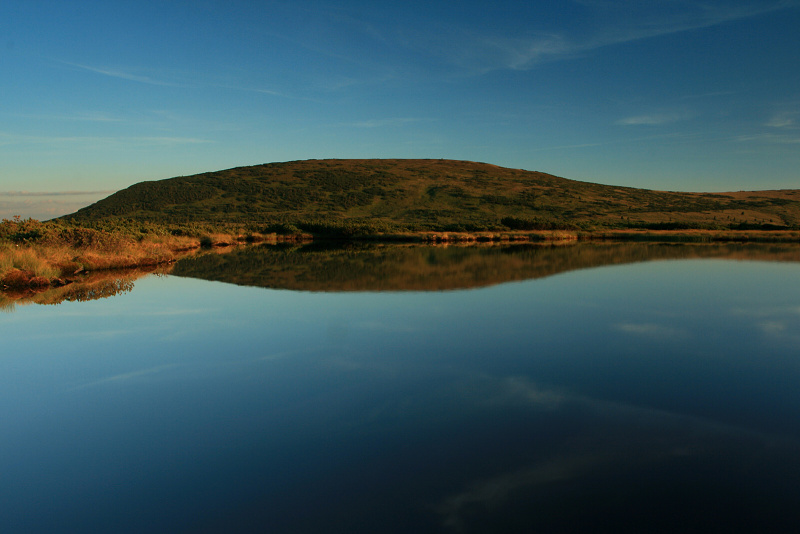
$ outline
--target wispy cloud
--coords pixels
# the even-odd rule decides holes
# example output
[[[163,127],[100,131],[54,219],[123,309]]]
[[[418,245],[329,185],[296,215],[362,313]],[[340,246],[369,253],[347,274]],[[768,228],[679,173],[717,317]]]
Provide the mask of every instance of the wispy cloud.
[[[697,94],[685,95],[681,98],[684,100],[690,100],[699,99],[714,98],[733,95],[738,93],[735,91],[716,91],[712,92]]]
[[[530,151],[537,152],[555,150],[563,150],[587,148],[592,148],[604,146],[646,142],[656,140],[662,140],[677,143],[696,142],[699,138],[698,134],[690,132],[680,133],[673,132],[671,133],[641,136],[630,138],[623,138],[599,142],[568,145],[562,145],[531,148]]]
[[[781,0],[751,4],[732,5],[718,2],[690,3],[679,3],[669,0],[644,3],[630,1],[616,2],[594,1],[578,1],[591,10],[598,21],[606,21],[590,31],[553,33],[541,32],[522,37],[510,37],[498,35],[473,35],[466,32],[445,30],[436,42],[455,63],[471,66],[478,73],[501,69],[527,70],[546,62],[580,57],[606,47],[711,27],[738,20],[742,20],[777,11],[797,7],[800,2]]]
[[[311,98],[273,89],[226,83],[215,83],[207,81],[188,80],[180,82],[155,78],[148,76],[136,74],[122,70],[92,66],[78,63],[56,60],[59,63],[101,75],[151,85],[167,87],[218,88],[236,91],[258,93],[288,99],[311,101],[316,101]],[[40,117],[60,120],[111,121],[117,121],[122,120],[101,115],[90,115]]]
[[[160,136],[103,137],[99,136],[37,136],[0,132],[0,146],[14,144],[52,144],[75,143],[109,144],[140,145],[165,145],[210,143],[214,141],[200,138]]]
[[[796,129],[800,128],[797,121],[798,117],[800,117],[800,112],[796,111],[782,111],[773,115],[766,124],[767,127],[778,129]]]
[[[743,143],[750,142],[779,145],[793,145],[800,144],[800,136],[784,134],[762,133],[763,134],[744,135],[736,137],[735,140]]]
[[[603,146],[607,143],[582,143],[584,144],[564,145],[532,148],[528,150],[534,152],[554,150],[564,150],[582,148],[589,148]]]
[[[131,81],[152,85],[172,87],[182,87],[186,85],[175,82],[156,79],[146,76],[115,69],[109,68],[96,67],[82,64],[64,61],[58,61],[61,63],[76,68],[81,69],[106,76]]]
[[[113,117],[100,113],[87,113],[83,114],[63,115],[54,114],[50,115],[34,114],[18,114],[14,116],[30,119],[54,121],[68,121],[91,122],[123,122],[123,119],[117,117]]]
[[[90,191],[64,191],[42,192],[16,191],[0,191],[0,197],[49,197],[72,196],[94,195],[101,194],[110,194],[115,192],[117,190],[92,190]]]
[[[619,120],[614,124],[626,126],[655,126],[674,123],[691,119],[691,114],[679,112],[681,113],[671,113],[651,114],[639,115],[628,117]]]
[[[58,192],[52,193],[40,192],[15,192],[0,192],[0,219],[9,219],[17,215],[26,218],[31,218],[39,220],[45,220],[71,213],[114,192],[113,191]]]
[[[208,87],[213,87],[233,91],[254,93],[266,95],[278,98],[311,102],[315,102],[320,103],[319,99],[283,91],[243,85],[221,84],[213,83],[211,84],[207,84]],[[200,86],[203,84],[198,84],[196,85]]]
[[[429,119],[415,118],[386,118],[384,119],[374,119],[340,124],[343,126],[362,128],[396,127],[398,127],[413,123],[424,121]]]

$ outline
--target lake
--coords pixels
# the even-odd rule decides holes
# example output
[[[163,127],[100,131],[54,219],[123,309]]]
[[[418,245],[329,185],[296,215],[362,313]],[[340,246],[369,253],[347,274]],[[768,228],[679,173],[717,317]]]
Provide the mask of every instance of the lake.
[[[0,523],[4,532],[267,532],[271,533],[670,532],[799,532],[800,522],[800,245],[581,244],[560,246],[425,247],[419,246],[260,246],[191,258],[150,275],[121,273],[60,289],[58,294],[2,297],[0,318]]]

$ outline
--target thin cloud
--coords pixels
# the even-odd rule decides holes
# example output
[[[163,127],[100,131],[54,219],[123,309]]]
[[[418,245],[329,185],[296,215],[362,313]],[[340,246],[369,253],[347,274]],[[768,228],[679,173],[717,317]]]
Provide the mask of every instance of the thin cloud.
[[[345,126],[360,128],[397,127],[426,120],[419,118],[389,118],[385,119],[375,119],[343,124]]]
[[[105,68],[101,68],[75,63],[63,61],[59,61],[60,63],[77,68],[115,78],[137,82],[151,85],[171,87],[183,87],[186,85],[177,83],[160,80],[119,70]]]
[[[544,147],[533,148],[529,150],[535,152],[539,151],[560,150],[574,149],[581,148],[589,148],[603,146],[608,143],[583,143],[585,144],[564,145]]]
[[[319,103],[320,100],[309,97],[297,95],[270,89],[265,89],[256,87],[229,85],[231,84],[210,84],[209,87],[214,87],[234,91],[249,92],[267,95],[279,98]]]
[[[693,4],[686,3],[687,8],[681,13],[673,15],[654,15],[658,18],[642,17],[625,28],[611,28],[585,45],[589,48],[596,48],[696,30],[715,26],[734,21],[751,18],[773,12],[796,7],[800,4],[796,1],[779,0],[759,5],[715,5],[711,3]],[[595,5],[603,5],[618,13],[632,11],[635,17],[635,10],[641,3],[632,1],[620,3],[594,2]],[[676,7],[674,1],[660,3],[672,11]],[[655,4],[647,4],[648,11],[653,8]]]
[[[122,144],[127,145],[133,144],[142,145],[162,145],[210,143],[214,141],[200,138],[159,136],[119,137],[77,136],[36,136],[15,134],[4,132],[0,132],[0,146],[11,144],[44,144],[67,143]]]
[[[797,1],[778,1],[760,5],[723,6],[707,4],[690,5],[679,14],[660,15],[656,18],[637,14],[638,2],[579,2],[593,9],[597,15],[620,20],[592,33],[587,37],[555,33],[542,33],[522,38],[510,38],[503,36],[474,36],[458,30],[446,32],[435,40],[454,63],[471,66],[478,74],[500,69],[519,70],[528,70],[546,62],[569,59],[586,55],[601,48],[716,26],[798,6]],[[664,3],[665,9],[674,10],[674,3]],[[453,42],[460,43],[457,47],[452,47]]]
[[[618,120],[615,124],[626,126],[655,126],[674,123],[690,119],[690,115],[685,113],[672,113],[670,114],[657,114],[641,115],[629,117]]]
[[[88,114],[64,115],[44,115],[18,114],[14,116],[23,118],[39,120],[74,121],[87,122],[123,122],[122,118],[113,117],[98,113],[86,113]]]
[[[65,191],[43,192],[15,191],[0,191],[0,196],[5,197],[30,197],[73,196],[93,195],[102,194],[110,194],[116,192],[116,190],[91,190],[87,191]]]
[[[698,138],[698,134],[692,133],[672,133],[651,135],[629,138],[618,139],[609,141],[568,145],[563,145],[531,148],[530,152],[537,152],[555,150],[562,150],[588,148],[593,148],[603,146],[637,143],[656,140],[670,140],[674,142],[695,142]]]
[[[718,91],[714,92],[711,92],[699,94],[686,95],[680,98],[686,100],[712,98],[724,96],[728,96],[732,95],[737,94],[736,91]]]
[[[772,116],[766,124],[769,128],[784,129],[794,129],[798,127],[797,120],[796,120],[800,113],[796,112],[781,112]]]
[[[736,137],[735,140],[742,143],[749,142],[754,142],[779,145],[791,145],[800,144],[800,137],[789,135],[766,133],[762,134],[746,135]]]

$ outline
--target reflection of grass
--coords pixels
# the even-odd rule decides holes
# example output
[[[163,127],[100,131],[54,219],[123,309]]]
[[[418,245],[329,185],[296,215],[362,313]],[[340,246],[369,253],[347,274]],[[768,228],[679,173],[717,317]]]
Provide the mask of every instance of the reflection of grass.
[[[171,266],[165,266],[155,271],[138,269],[127,269],[120,271],[99,271],[82,275],[76,278],[71,284],[57,287],[25,288],[0,292],[0,311],[7,312],[13,312],[16,306],[29,304],[52,305],[67,301],[72,302],[82,302],[109,297],[131,291],[137,278],[154,273],[166,273]]]

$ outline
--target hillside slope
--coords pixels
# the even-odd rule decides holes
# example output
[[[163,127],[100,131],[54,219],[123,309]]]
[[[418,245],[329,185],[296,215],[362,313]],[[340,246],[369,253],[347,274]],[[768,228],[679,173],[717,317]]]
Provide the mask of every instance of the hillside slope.
[[[354,221],[396,229],[419,230],[478,230],[504,228],[523,229],[566,227],[741,227],[750,225],[768,228],[797,227],[800,223],[800,190],[723,193],[674,193],[580,182],[538,172],[505,168],[483,163],[446,160],[363,159],[359,160],[310,160],[258,165],[136,184],[64,218],[77,221],[123,218],[169,223],[197,222],[295,226],[299,228],[323,222]]]

